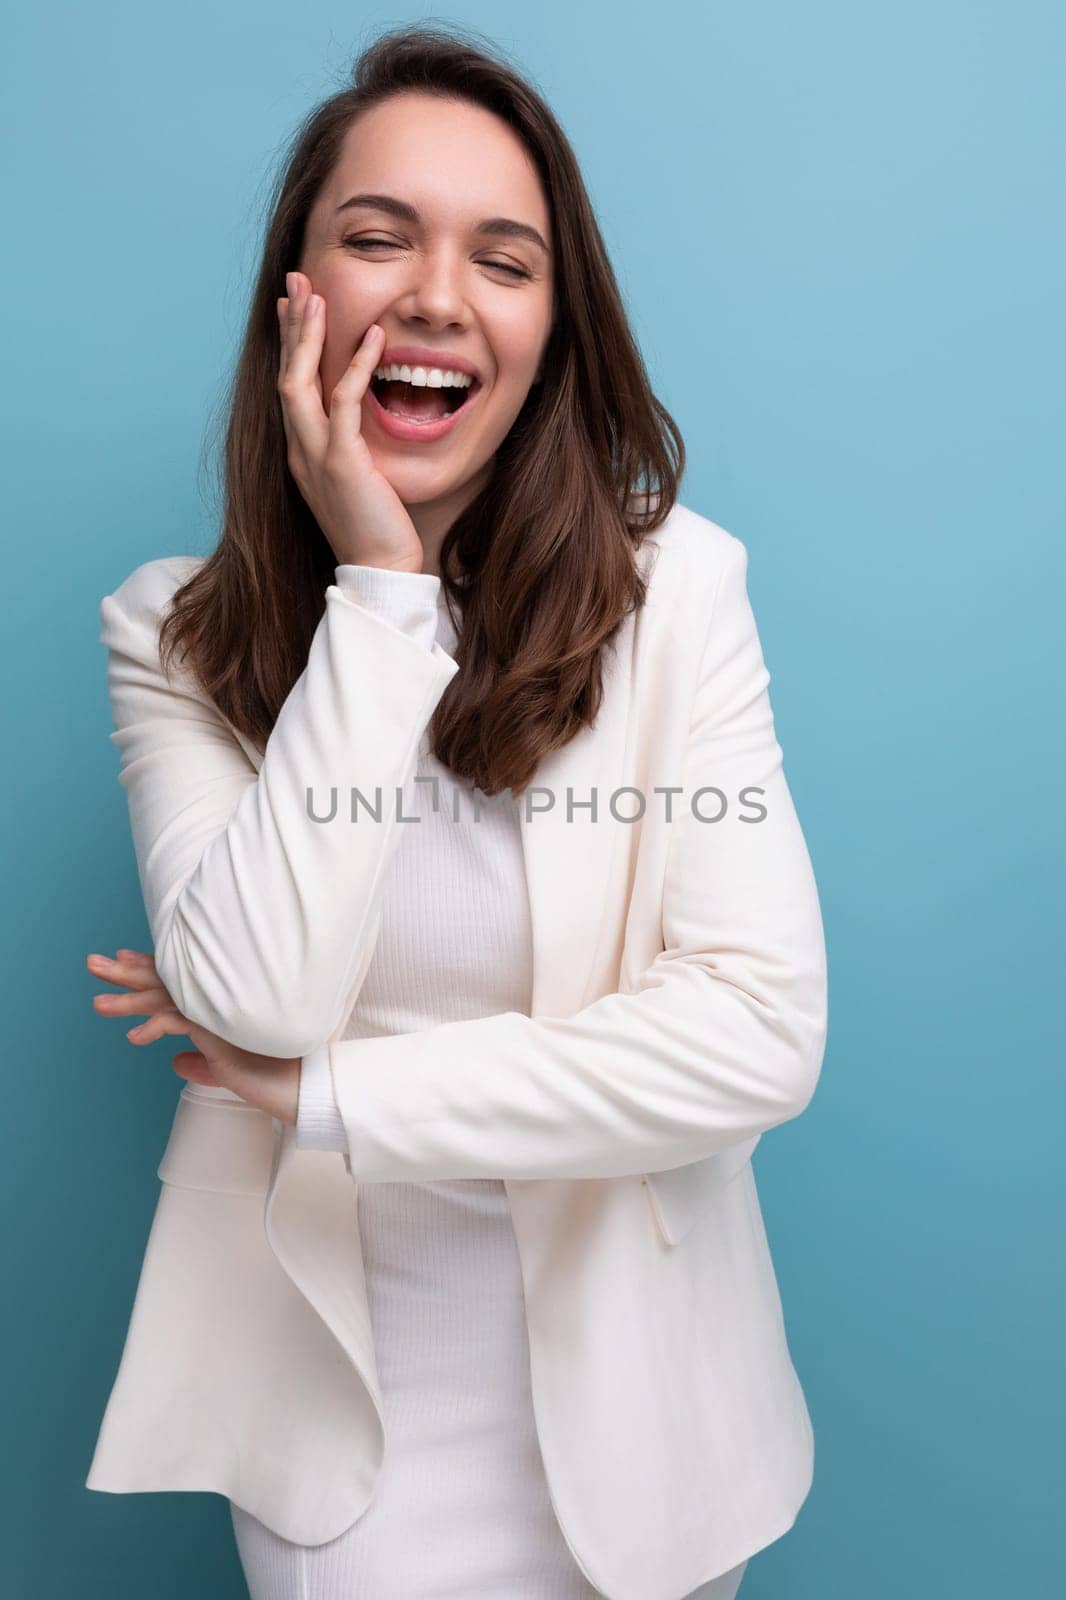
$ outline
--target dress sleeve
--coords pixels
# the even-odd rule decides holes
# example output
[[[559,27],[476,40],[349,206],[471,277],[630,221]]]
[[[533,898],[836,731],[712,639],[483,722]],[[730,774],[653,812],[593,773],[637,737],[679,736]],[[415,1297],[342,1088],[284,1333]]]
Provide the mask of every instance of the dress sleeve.
[[[323,1044],[301,1058],[295,1141],[298,1147],[349,1153],[347,1130],[338,1106],[332,1080],[328,1047]]]
[[[683,798],[672,821],[662,903],[663,949],[628,992],[610,992],[568,1017],[534,1017],[511,1011],[382,1038],[336,1041],[327,1046],[339,1108],[349,1134],[348,1168],[354,1180],[422,1181],[471,1177],[596,1178],[663,1170],[701,1160],[800,1114],[813,1094],[821,1069],[827,1029],[827,981],[823,926],[812,866],[785,776],[768,693],[769,678],[747,592],[747,549],[733,538],[720,573],[703,648],[683,766]],[[733,794],[755,789],[763,816],[722,829],[691,800],[705,784]]]
[[[399,838],[397,801],[416,763],[419,741],[458,664],[436,643],[427,644],[436,616],[437,576],[339,569],[309,647],[307,662],[277,715],[258,769],[235,731],[183,666],[164,674],[157,649],[160,620],[176,585],[174,561],[146,562],[100,603],[101,641],[107,648],[110,703],[141,886],[159,975],[179,1011],[229,1042],[270,1057],[302,1057],[333,1034],[369,960],[385,869]],[[370,594],[384,595],[383,575],[398,605],[401,576],[407,595],[406,610],[386,613]],[[365,798],[352,822],[349,801]]]
[[[437,618],[436,607],[440,581],[435,575],[397,572],[359,564],[341,564],[336,569],[337,582],[344,590],[430,650],[434,641]],[[348,1153],[347,1133],[333,1089],[328,1049],[321,1045],[301,1059],[296,1140],[299,1147]]]

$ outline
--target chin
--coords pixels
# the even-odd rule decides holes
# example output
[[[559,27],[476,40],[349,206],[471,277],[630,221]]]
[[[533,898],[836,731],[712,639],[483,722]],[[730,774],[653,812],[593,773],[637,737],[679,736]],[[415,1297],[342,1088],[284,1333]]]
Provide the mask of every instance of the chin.
[[[375,464],[405,505],[417,505],[440,500],[461,490],[477,474],[452,467],[445,463],[411,462],[393,459],[387,461],[379,459],[375,454]]]

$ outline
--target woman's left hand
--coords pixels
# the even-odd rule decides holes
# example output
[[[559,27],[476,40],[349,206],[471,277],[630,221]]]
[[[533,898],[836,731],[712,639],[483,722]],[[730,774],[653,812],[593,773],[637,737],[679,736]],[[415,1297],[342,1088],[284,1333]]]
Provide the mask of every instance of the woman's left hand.
[[[225,1087],[256,1107],[285,1122],[296,1125],[301,1059],[270,1057],[249,1052],[227,1042],[184,1016],[177,1008],[160,980],[152,954],[121,948],[113,961],[95,954],[87,956],[87,969],[97,977],[114,984],[127,986],[127,993],[95,995],[92,1002],[100,1015],[147,1015],[149,1020],[129,1030],[126,1037],[137,1046],[151,1043],[166,1034],[189,1036],[196,1049],[180,1052],[171,1059],[176,1074],[194,1083]]]

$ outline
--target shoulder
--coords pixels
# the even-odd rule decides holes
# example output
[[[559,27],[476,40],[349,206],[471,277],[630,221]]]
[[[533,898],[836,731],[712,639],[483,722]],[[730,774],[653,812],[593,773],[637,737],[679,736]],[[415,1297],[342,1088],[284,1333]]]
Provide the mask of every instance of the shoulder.
[[[132,619],[150,621],[157,620],[177,590],[202,565],[205,558],[198,556],[180,555],[153,559],[138,566],[121,582],[115,590],[101,601],[101,614],[115,606]]]
[[[747,563],[747,549],[741,540],[711,519],[677,501],[660,527],[646,537],[640,548],[648,578],[648,598],[656,604],[672,603],[680,598],[703,612],[711,606],[725,574],[735,571],[743,577]]]
[[[189,579],[206,558],[197,556],[172,556],[151,560],[135,568],[112,593],[105,595],[99,603],[100,642],[111,653],[112,667],[120,658],[129,658],[149,667],[153,673],[159,671],[158,640],[162,620],[176,591]]]

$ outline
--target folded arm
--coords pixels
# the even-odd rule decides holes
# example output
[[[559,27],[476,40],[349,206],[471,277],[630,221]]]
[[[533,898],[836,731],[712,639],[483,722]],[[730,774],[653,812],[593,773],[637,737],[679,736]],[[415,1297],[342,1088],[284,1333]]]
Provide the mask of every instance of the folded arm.
[[[794,1117],[806,1107],[819,1077],[828,1022],[824,934],[813,871],[782,766],[767,688],[769,680],[746,588],[747,550],[735,540],[719,582],[694,702],[681,797],[672,826],[662,911],[663,951],[639,979],[633,993],[608,993],[570,1017],[531,1017],[515,1012],[443,1024],[409,1034],[335,1042],[314,1052],[317,1081],[328,1064],[348,1142],[348,1167],[354,1179],[412,1181],[486,1176],[524,1178],[608,1177],[670,1168],[698,1160]],[[731,798],[730,815],[722,822],[699,821],[689,802],[703,785],[714,785]],[[751,787],[766,814],[762,821],[740,821],[733,809],[739,790]],[[713,795],[695,803],[705,817],[717,810]]]

